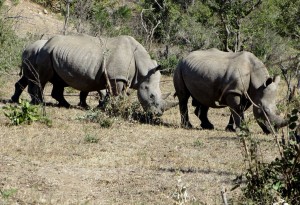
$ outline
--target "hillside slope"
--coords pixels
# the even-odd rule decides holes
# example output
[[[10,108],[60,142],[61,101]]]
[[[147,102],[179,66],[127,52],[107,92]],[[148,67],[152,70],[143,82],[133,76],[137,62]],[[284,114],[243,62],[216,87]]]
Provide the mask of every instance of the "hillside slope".
[[[64,22],[64,17],[58,14],[55,14],[45,9],[39,5],[31,2],[27,0],[20,0],[17,5],[13,5],[12,0],[6,0],[5,5],[7,6],[7,10],[6,17],[13,20],[13,28],[17,35],[21,37],[27,37],[30,35],[43,36],[43,38],[48,38],[51,36],[62,33]]]

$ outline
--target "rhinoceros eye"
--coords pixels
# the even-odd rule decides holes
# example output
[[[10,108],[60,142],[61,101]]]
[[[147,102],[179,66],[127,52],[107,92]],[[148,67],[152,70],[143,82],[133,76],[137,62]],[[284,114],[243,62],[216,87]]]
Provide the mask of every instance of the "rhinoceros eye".
[[[152,94],[150,94],[150,99],[154,99],[155,96]]]

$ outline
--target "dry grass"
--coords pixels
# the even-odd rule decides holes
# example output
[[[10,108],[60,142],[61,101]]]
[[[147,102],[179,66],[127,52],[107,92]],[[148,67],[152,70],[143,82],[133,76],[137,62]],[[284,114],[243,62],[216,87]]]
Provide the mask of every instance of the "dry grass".
[[[0,75],[0,204],[174,204],[181,188],[185,186],[187,191],[187,204],[222,204],[220,192],[224,186],[229,191],[233,186],[233,180],[239,175],[245,171],[243,152],[237,134],[223,131],[229,119],[229,109],[220,109],[210,110],[209,116],[216,129],[212,131],[208,131],[199,129],[199,121],[193,114],[193,109],[190,109],[191,120],[196,129],[187,130],[179,128],[180,118],[178,108],[174,108],[164,113],[162,117],[163,125],[154,125],[133,123],[116,118],[112,127],[107,129],[102,128],[96,123],[89,123],[77,120],[81,116],[85,115],[86,111],[75,108],[69,109],[47,106],[46,110],[48,116],[53,122],[52,128],[36,122],[31,125],[8,126],[9,121],[2,112],[3,103],[11,97],[18,76]],[[30,32],[37,36],[45,34],[45,38],[61,31],[63,22],[51,14],[44,14],[42,8],[25,0],[20,0],[18,5],[10,10],[12,16],[17,15],[23,16],[14,27],[16,33],[23,36]],[[250,110],[246,112],[246,119],[250,120],[250,129],[261,143],[261,150],[266,160],[274,159],[277,150],[272,137],[264,135],[253,120],[253,116]],[[172,78],[164,77],[161,85],[163,92],[173,92]],[[79,102],[78,96],[68,96],[67,99],[73,106]],[[239,190],[227,192],[228,198],[238,199]],[[88,104],[96,107],[97,103],[94,97],[88,97]],[[87,135],[97,139],[98,143],[89,143],[86,139]],[[72,89],[67,89],[67,94],[79,94]],[[46,102],[56,103],[51,97],[46,96]],[[50,94],[51,86],[48,86],[45,93]],[[23,97],[29,99],[28,95],[24,92]],[[136,97],[134,92],[131,97]]]
[[[188,130],[179,128],[180,121],[178,107],[171,109],[163,115],[162,120],[166,125],[154,125],[133,123],[116,118],[112,127],[107,129],[101,128],[99,124],[79,121],[77,117],[85,115],[86,111],[75,108],[69,109],[47,106],[46,110],[49,118],[54,122],[51,128],[37,122],[30,125],[8,126],[8,119],[0,112],[0,191],[13,191],[7,198],[0,197],[0,204],[145,204],[172,204],[176,202],[173,198],[178,191],[178,186],[187,186],[187,204],[222,204],[220,192],[224,186],[228,190],[233,187],[233,180],[245,170],[241,145],[235,133],[224,132],[229,116],[228,109],[210,109],[210,118],[217,129],[209,131],[199,129],[199,121],[192,115],[193,109],[189,109],[193,125],[197,128]],[[263,135],[257,125],[251,120],[250,128],[262,143],[262,151],[266,159],[272,159],[277,151],[271,136]],[[14,84],[17,80],[17,76],[0,76],[0,97],[1,101],[9,99],[13,92]],[[171,77],[164,77],[161,87],[164,92],[173,91]],[[236,200],[240,190],[235,190],[227,193],[228,197]],[[66,99],[75,106],[79,100],[77,96],[70,96]],[[98,143],[88,143],[85,139],[88,135],[98,139]],[[95,106],[97,102],[94,97],[88,97],[88,104]],[[253,119],[252,112],[246,111],[246,118]],[[47,95],[45,101],[54,103],[56,102]],[[46,88],[46,94],[50,93],[51,85]],[[26,92],[23,97],[28,98]],[[135,93],[130,96],[135,97]],[[0,103],[1,108],[4,103]]]

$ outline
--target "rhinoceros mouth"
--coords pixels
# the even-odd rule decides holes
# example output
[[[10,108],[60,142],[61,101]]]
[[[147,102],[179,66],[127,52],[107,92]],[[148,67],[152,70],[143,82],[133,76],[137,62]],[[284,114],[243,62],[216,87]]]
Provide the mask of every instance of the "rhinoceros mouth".
[[[262,106],[255,111],[254,112],[255,117],[257,121],[257,122],[265,134],[269,134],[277,132],[279,128],[286,126],[288,124],[288,120],[284,119],[278,115],[275,115],[277,114],[271,112],[269,108],[266,109]]]
[[[258,124],[261,128],[265,134],[271,134],[272,130],[273,129],[269,127],[271,126],[266,125],[265,120],[261,119],[257,119],[257,122]]]

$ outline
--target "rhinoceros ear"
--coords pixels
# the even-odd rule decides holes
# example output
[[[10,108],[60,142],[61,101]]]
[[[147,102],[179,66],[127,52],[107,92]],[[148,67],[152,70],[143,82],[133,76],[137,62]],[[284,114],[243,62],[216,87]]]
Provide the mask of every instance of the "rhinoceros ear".
[[[270,77],[269,77],[264,84],[265,88],[266,87],[272,83],[273,81],[274,80]]]
[[[158,70],[162,70],[162,66],[161,65],[157,65],[157,67],[155,67],[156,72]]]

